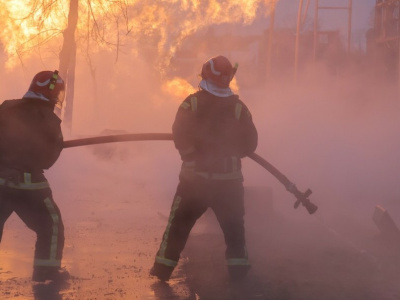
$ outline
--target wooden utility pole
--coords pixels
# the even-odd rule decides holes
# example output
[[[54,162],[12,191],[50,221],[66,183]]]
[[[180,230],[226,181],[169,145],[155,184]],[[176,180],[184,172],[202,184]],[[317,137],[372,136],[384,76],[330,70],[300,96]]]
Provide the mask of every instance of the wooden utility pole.
[[[77,26],[78,18],[78,5],[79,0],[70,0],[70,3],[67,27],[63,33],[64,39],[62,48],[60,54],[60,58],[59,71],[61,76],[65,81],[67,85],[66,90],[66,97],[64,107],[64,115],[63,122],[67,129],[71,132],[72,126],[73,103],[74,97],[75,66],[76,64],[76,47],[75,34]]]
[[[349,56],[351,52],[351,39],[352,33],[351,35],[352,25],[352,0],[349,0],[348,7],[348,36],[347,45],[348,47],[347,52]]]
[[[301,15],[302,17],[303,0],[300,0],[299,3],[298,13],[297,20],[296,32],[295,47],[295,52],[294,71],[294,81],[295,85],[297,83],[298,69],[298,56],[299,48],[300,34],[300,30],[302,18]]]
[[[318,14],[319,0],[315,0],[314,19],[314,26],[313,39],[313,61],[315,64],[316,60],[317,53],[318,37]]]
[[[271,68],[272,54],[274,38],[274,32],[275,18],[276,4],[278,0],[272,0],[271,4],[270,5],[270,22],[268,39],[267,58],[267,70],[266,75],[267,83],[270,79],[271,73]]]

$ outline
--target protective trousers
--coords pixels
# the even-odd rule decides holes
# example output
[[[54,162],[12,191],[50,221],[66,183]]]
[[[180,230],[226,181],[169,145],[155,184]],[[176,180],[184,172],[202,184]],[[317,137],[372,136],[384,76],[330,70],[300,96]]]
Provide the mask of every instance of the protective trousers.
[[[214,212],[220,225],[224,235],[226,246],[226,250],[225,254],[229,271],[236,269],[245,267],[246,271],[249,267],[245,242],[244,215],[244,191],[243,184],[241,179],[233,180],[215,180],[199,179],[192,181],[186,181],[181,179],[177,189],[171,209],[169,219],[155,262],[155,266],[160,265],[168,266],[172,269],[177,265],[179,258],[188,238],[189,234],[197,219],[210,207]]]
[[[0,177],[0,243],[5,222],[14,211],[28,227],[36,233],[37,237],[34,256],[34,270],[39,269],[43,270],[50,269],[55,270],[60,268],[64,243],[64,228],[59,209],[53,200],[52,193],[47,181],[37,182],[32,182],[25,172],[25,181],[19,182],[9,182]]]

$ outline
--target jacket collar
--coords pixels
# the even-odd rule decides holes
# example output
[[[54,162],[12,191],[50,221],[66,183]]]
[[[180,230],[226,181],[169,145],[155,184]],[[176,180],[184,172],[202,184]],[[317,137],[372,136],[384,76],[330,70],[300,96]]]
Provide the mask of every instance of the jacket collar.
[[[28,91],[23,97],[23,99],[27,98],[34,99],[38,99],[48,102],[50,102],[50,100],[41,94],[40,93],[36,93],[32,91]]]
[[[204,79],[200,81],[199,86],[202,89],[218,97],[228,97],[232,95],[234,95],[233,94],[232,90],[228,87],[229,88],[223,88],[219,87],[213,83],[209,80]]]

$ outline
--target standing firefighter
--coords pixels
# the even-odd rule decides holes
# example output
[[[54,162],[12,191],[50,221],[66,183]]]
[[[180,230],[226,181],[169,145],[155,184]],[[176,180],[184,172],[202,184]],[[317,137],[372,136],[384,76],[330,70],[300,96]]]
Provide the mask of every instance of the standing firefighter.
[[[238,66],[233,67],[229,60],[223,56],[218,56],[208,60],[202,67],[200,87],[199,91],[187,97],[179,107],[173,126],[173,139],[183,161],[179,178],[179,184],[172,205],[168,223],[152,269],[149,273],[163,281],[168,281],[174,268],[177,264],[190,232],[196,221],[209,207],[214,211],[224,234],[226,246],[226,261],[231,279],[242,279],[250,268],[245,243],[244,216],[244,199],[243,176],[241,170],[241,159],[255,151],[257,144],[258,136],[249,111],[245,104],[232,92],[229,86]]]
[[[32,280],[40,282],[47,280],[58,280],[67,273],[60,272],[62,254],[64,243],[64,228],[59,209],[53,199],[51,189],[42,171],[51,167],[57,160],[63,148],[63,138],[60,125],[61,121],[53,111],[56,104],[61,104],[64,97],[65,84],[56,71],[44,71],[35,75],[27,93],[21,99],[4,101],[0,106],[0,242],[3,233],[4,223],[14,211],[29,228],[35,232],[37,236],[35,248]]]

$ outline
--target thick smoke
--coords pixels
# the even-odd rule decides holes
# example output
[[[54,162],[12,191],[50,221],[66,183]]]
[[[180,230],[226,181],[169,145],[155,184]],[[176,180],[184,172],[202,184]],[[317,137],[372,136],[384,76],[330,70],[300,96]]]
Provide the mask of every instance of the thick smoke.
[[[397,155],[400,146],[395,135],[399,127],[398,114],[398,91],[392,86],[379,80],[363,69],[351,68],[336,74],[324,65],[311,65],[307,68],[302,67],[295,84],[293,73],[287,72],[267,82],[249,86],[249,79],[256,78],[248,64],[249,58],[245,52],[227,53],[221,52],[240,64],[237,79],[239,94],[250,108],[259,131],[259,147],[256,152],[263,156],[278,168],[302,190],[310,188],[314,191],[311,198],[320,208],[320,213],[328,219],[338,214],[364,220],[369,225],[375,204],[381,204],[395,210],[393,214],[399,213],[395,203],[400,194],[395,184],[400,170]],[[75,106],[72,130],[65,130],[67,139],[102,134],[106,131],[110,133],[170,132],[177,107],[183,99],[163,90],[163,82],[169,78],[155,73],[150,62],[139,57],[122,56],[117,63],[104,52],[93,57],[97,65],[94,78],[83,59],[79,60],[76,77]],[[161,142],[160,146],[141,142],[111,146],[129,151],[130,161],[141,170],[139,177],[149,185],[153,184],[154,176],[162,176],[172,170],[176,176],[180,161],[171,142]],[[292,213],[292,196],[271,176],[247,158],[245,164],[246,184],[273,186],[276,205],[284,214]],[[9,71],[3,76],[7,85],[2,86],[3,98],[18,98],[25,92],[31,78],[38,69],[54,69],[53,65],[49,63],[44,66],[32,61],[28,68]],[[70,155],[85,152],[81,150],[67,149],[60,159],[53,181],[79,165],[68,161]],[[198,81],[197,75],[202,63],[198,53],[194,53],[195,60],[184,65],[189,71],[183,72],[185,78],[195,87]],[[161,183],[170,189],[173,176],[165,175],[169,184]],[[108,164],[93,164],[94,168],[109,168]],[[203,53],[206,60],[212,53],[209,49]],[[293,216],[306,215],[296,212]],[[208,40],[203,37],[202,42],[206,44]],[[71,160],[80,160],[79,155]],[[94,151],[86,151],[87,156]],[[165,159],[165,152],[170,158]]]
[[[309,188],[313,191],[310,199],[319,206],[316,217],[308,215],[304,208],[292,209],[295,199],[274,177],[248,158],[244,159],[245,186],[272,191],[273,213],[287,220],[318,226],[322,223],[348,241],[358,241],[357,233],[370,238],[378,233],[372,219],[375,205],[383,205],[397,221],[400,215],[398,179],[400,175],[400,142],[398,138],[400,119],[399,91],[394,83],[375,75],[373,69],[351,64],[335,72],[324,63],[301,65],[296,83],[292,70],[276,70],[269,80],[259,78],[251,68],[260,62],[254,60],[255,45],[236,51],[229,51],[214,44],[216,38],[208,40],[204,34],[196,48],[180,61],[172,60],[169,72],[156,73],[151,60],[139,55],[121,55],[117,63],[108,52],[95,54],[92,58],[97,68],[93,76],[83,57],[78,57],[74,110],[72,129],[65,128],[65,138],[70,139],[109,133],[171,132],[171,126],[182,97],[162,88],[164,82],[178,76],[196,88],[202,62],[213,55],[222,54],[239,63],[239,69],[236,77],[240,98],[248,105],[259,133],[259,148],[255,151],[275,166],[303,191]],[[177,184],[180,159],[171,141],[156,142],[135,142],[70,149],[65,149],[56,165],[46,173],[54,191],[54,196],[61,209],[68,230],[86,221],[95,223],[131,213],[118,207],[127,202],[132,211],[141,211],[140,228],[148,228],[160,214],[162,225],[151,239],[160,238]],[[3,99],[18,98],[24,94],[33,75],[40,69],[56,69],[57,61],[44,63],[31,60],[22,68],[0,72],[4,80],[0,90]],[[202,227],[202,222],[193,229],[203,232],[211,229]],[[76,275],[82,272],[77,264],[71,266]],[[13,220],[7,226],[11,228],[19,223]],[[244,42],[231,38],[232,45]],[[204,221],[216,224],[213,216]],[[67,254],[72,251],[67,237]],[[252,209],[247,217],[251,220],[252,214],[258,209]],[[88,206],[92,207],[90,215],[86,215]],[[32,238],[25,230],[20,233]],[[158,241],[152,249],[157,251]],[[260,211],[266,207],[260,204]]]

